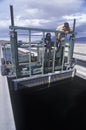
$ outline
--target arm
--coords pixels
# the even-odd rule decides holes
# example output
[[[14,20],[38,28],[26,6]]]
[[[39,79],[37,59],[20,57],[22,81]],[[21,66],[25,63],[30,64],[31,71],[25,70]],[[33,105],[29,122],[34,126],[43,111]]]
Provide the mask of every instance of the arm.
[[[73,31],[73,29],[69,28],[69,29],[65,31],[65,34],[72,33]]]
[[[64,27],[63,26],[65,25],[61,25],[57,27],[56,30],[57,31],[64,31]]]

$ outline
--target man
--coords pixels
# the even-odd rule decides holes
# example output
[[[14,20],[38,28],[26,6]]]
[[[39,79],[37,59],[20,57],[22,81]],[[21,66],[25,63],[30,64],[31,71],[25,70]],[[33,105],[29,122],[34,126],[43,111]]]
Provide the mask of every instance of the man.
[[[69,27],[69,23],[67,22],[64,23],[64,24],[57,27],[56,30],[56,31],[60,31],[62,32],[57,32],[56,35],[56,42],[57,52],[56,50],[57,54],[58,57],[58,51],[61,55],[61,57],[59,57],[57,61],[58,61],[58,63],[62,64],[63,57],[64,53],[64,48],[65,34],[66,36],[69,32],[70,33],[74,31]]]
[[[64,41],[65,37],[65,33],[66,34],[73,32],[73,28],[72,30],[69,26],[69,24],[70,23],[66,22],[65,23],[61,25],[56,28],[56,32],[57,31],[60,31],[64,33],[59,33],[57,32],[56,37],[56,41],[58,47],[58,43],[62,41]]]

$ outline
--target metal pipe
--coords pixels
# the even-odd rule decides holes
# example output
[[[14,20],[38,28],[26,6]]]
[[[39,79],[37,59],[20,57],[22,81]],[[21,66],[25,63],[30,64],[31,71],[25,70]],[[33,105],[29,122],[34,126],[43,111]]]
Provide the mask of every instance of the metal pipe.
[[[8,28],[18,30],[29,30],[33,31],[37,32],[35,31],[48,32],[53,32],[56,33],[54,32],[63,33],[63,31],[57,31],[53,29],[49,29],[37,28],[24,27],[18,26],[11,26]]]
[[[45,52],[45,48],[44,47],[45,41],[44,43],[45,36],[45,32],[43,32],[43,43],[42,56],[42,74],[44,74],[44,62],[45,58],[44,60],[45,56],[44,58]]]
[[[55,38],[54,47],[53,56],[52,63],[53,61],[52,65],[53,63],[52,67],[52,71],[54,74],[55,66],[55,60],[56,48],[55,50],[56,46],[56,40]],[[56,38],[56,34],[55,32],[55,36]]]
[[[75,32],[75,29],[76,19],[74,19],[73,28],[73,32]]]
[[[31,30],[29,30],[29,46],[30,44],[29,49],[30,53],[29,54],[29,72],[31,77]]]
[[[10,5],[10,10],[11,22],[11,26],[14,26],[14,16],[13,11],[13,7],[14,6]]]

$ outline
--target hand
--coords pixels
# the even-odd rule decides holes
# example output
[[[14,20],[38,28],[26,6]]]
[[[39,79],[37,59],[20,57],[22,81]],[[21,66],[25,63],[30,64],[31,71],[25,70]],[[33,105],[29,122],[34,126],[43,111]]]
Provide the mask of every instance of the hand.
[[[69,32],[70,31],[65,31],[65,34],[68,34]]]

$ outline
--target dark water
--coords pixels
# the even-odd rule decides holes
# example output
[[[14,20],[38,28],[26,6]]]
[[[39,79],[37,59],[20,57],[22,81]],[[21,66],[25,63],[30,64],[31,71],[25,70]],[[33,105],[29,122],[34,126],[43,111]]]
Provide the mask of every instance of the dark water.
[[[47,130],[51,129],[56,130],[64,129],[68,130],[79,129],[86,129],[86,80],[81,79],[77,77],[76,76],[73,80],[69,79],[52,84],[51,87],[43,90],[36,91],[30,92],[28,88],[16,91],[16,92],[10,89],[10,91],[12,102],[13,110],[14,112],[15,122],[17,130],[35,130],[33,129],[42,130]],[[12,88],[12,84],[11,84],[9,88]]]

